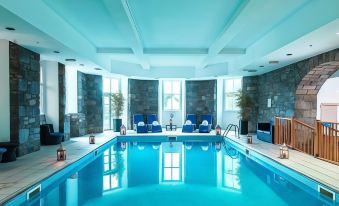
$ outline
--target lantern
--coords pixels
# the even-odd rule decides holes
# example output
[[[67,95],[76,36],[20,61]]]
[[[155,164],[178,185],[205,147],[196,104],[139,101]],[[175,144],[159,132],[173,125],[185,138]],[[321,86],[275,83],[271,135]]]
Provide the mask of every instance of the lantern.
[[[127,146],[126,142],[122,142],[121,141],[120,146],[123,152],[125,150]]]
[[[66,149],[64,148],[63,147],[61,143],[60,146],[57,150],[57,161],[62,161],[66,160]]]
[[[89,136],[89,144],[95,144],[95,136],[93,134]]]
[[[221,129],[220,125],[216,125],[215,130],[216,135],[219,135],[220,137],[221,133]]]
[[[121,125],[120,130],[120,135],[126,135],[126,129],[125,125]]]
[[[280,153],[279,157],[282,159],[288,159],[289,157],[289,150],[285,143],[280,147]]]
[[[247,144],[252,144],[253,142],[253,140],[252,135],[248,134],[247,137]]]
[[[215,145],[215,147],[216,151],[220,151],[221,149],[221,143],[220,142],[216,142]]]

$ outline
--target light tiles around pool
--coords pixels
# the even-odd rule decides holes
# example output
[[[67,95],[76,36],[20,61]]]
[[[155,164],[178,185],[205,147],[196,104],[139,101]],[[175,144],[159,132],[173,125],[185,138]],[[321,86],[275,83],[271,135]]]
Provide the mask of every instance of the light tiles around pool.
[[[339,193],[339,166],[316,158],[310,155],[294,150],[289,149],[290,153],[289,159],[279,159],[279,151],[280,145],[276,145],[264,142],[256,139],[255,135],[253,139],[253,144],[247,144],[246,136],[242,136],[238,138],[233,134],[229,134],[228,138],[244,146],[249,149],[261,154],[274,160],[285,166],[302,174],[316,181],[325,185]]]
[[[68,141],[62,143],[66,151],[67,156],[66,161],[56,161],[56,152],[60,145],[41,146],[40,150],[17,158],[17,161],[6,163],[0,163],[0,206],[6,201],[14,197],[39,182],[78,160],[116,137],[116,135],[112,132],[103,132],[105,133],[95,134],[96,138],[96,144],[89,144],[88,135],[83,137],[72,138]]]

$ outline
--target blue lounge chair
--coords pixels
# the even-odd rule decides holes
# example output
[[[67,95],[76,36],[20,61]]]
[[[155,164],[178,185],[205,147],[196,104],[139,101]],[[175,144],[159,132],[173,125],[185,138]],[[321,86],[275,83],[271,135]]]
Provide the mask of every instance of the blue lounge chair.
[[[148,114],[147,116],[147,120],[148,130],[152,131],[152,133],[162,132],[162,128],[160,124],[158,122],[157,115],[155,114]]]
[[[148,133],[148,129],[147,125],[143,122],[139,122],[136,127],[137,134],[138,133]]]
[[[187,114],[187,116],[186,120],[190,120],[193,126],[193,130],[197,129],[196,128],[197,119],[195,114]]]
[[[136,132],[137,128],[137,124],[140,122],[144,122],[144,116],[141,114],[136,114],[134,115],[133,116],[133,130],[135,130]]]
[[[187,120],[183,126],[182,131],[184,133],[192,133],[194,130],[194,126],[190,120]]]
[[[212,115],[210,114],[205,114],[201,115],[202,124],[199,125],[199,133],[209,133],[211,131],[212,121]],[[207,124],[204,124],[205,123]]]

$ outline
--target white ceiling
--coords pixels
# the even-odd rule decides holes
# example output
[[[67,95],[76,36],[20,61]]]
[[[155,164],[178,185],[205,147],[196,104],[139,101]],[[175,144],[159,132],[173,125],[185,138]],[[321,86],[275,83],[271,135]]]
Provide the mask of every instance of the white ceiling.
[[[145,0],[141,1],[133,0],[44,0],[38,1],[0,0],[0,38],[13,41],[41,54],[42,59],[53,60],[68,64],[64,59],[69,58],[76,58],[78,62],[70,64],[84,71],[94,73],[117,74],[155,78],[171,77],[195,78],[221,76],[244,76],[261,74],[314,55],[334,49],[339,47],[339,12],[339,0],[258,0],[254,1],[248,0]],[[272,60],[276,60],[280,63],[272,66],[267,63]],[[3,28],[8,27],[15,27],[17,31],[8,31]],[[92,68],[101,67],[105,70],[98,72]],[[250,69],[258,71],[252,73],[246,72]],[[52,53],[58,49],[59,54]],[[321,15],[314,15],[322,11]],[[292,56],[285,55],[292,52]]]

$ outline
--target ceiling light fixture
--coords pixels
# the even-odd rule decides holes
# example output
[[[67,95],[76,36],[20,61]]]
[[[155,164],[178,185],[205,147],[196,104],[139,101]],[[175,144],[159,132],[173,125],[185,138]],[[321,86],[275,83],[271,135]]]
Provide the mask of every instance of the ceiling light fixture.
[[[286,56],[292,56],[294,54],[290,53],[287,53]]]
[[[80,66],[84,66],[84,64],[79,64]]]
[[[94,69],[99,71],[103,69],[100,68],[94,68]]]
[[[273,61],[269,61],[269,64],[278,64],[280,62],[275,60]]]
[[[61,52],[56,50],[52,52],[55,53],[57,54]]]
[[[265,66],[263,65],[258,66],[262,68]]]
[[[248,69],[250,70],[246,70],[251,73],[259,71],[255,69]]]
[[[65,61],[70,62],[75,62],[77,60],[75,59],[65,59]]]
[[[4,29],[11,31],[15,31],[16,29],[12,27],[7,27]]]

